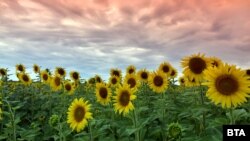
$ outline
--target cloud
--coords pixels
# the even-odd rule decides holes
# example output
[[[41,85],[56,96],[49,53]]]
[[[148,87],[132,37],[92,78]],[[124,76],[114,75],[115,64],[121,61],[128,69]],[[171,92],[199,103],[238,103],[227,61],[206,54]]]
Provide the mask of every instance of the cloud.
[[[87,78],[97,73],[102,75],[107,79],[110,68],[118,67],[124,70],[128,65],[132,64],[140,68],[146,68],[153,70],[163,61],[169,61],[181,72],[180,61],[184,56],[199,52],[203,52],[210,56],[217,56],[226,61],[231,62],[243,67],[248,67],[250,64],[245,61],[250,59],[247,54],[250,52],[250,37],[249,33],[250,29],[250,8],[249,10],[250,2],[247,0],[217,1],[217,0],[206,1],[192,0],[188,1],[174,0],[138,0],[129,2],[125,1],[109,0],[88,0],[84,1],[80,0],[53,0],[39,0],[35,1],[29,0],[24,0],[20,1],[0,1],[0,54],[2,59],[0,61],[1,67],[7,67],[11,69],[13,74],[15,64],[20,63],[26,64],[30,69],[34,63],[53,69],[57,66],[61,66],[71,70],[78,70]]]

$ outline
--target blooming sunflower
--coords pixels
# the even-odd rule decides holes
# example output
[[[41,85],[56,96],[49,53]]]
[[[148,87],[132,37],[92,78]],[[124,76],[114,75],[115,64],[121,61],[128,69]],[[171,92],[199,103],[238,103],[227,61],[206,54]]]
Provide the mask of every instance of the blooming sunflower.
[[[40,67],[36,64],[34,64],[33,67],[33,71],[36,73],[40,73]]]
[[[250,91],[249,85],[249,81],[247,81],[247,77],[245,76],[245,72],[233,66],[227,64],[223,64],[221,67],[217,68],[217,67],[213,68],[211,67],[203,73],[205,73],[205,80],[208,80],[204,84],[208,86],[208,90],[206,94],[207,97],[213,102],[217,105],[217,104],[221,104],[222,108],[226,108],[235,107],[242,104],[242,103],[247,101],[246,97],[250,97],[249,95]]]
[[[76,71],[71,71],[70,74],[71,79],[74,81],[79,81],[80,77],[79,73]]]
[[[88,101],[84,101],[84,99],[82,98],[78,99],[76,98],[71,104],[69,108],[68,107],[67,118],[67,123],[69,123],[72,130],[77,130],[75,131],[79,132],[85,128],[88,123],[88,120],[92,119],[92,113],[90,111],[91,104],[88,104]]]
[[[185,84],[186,84],[187,87],[192,87],[199,86],[202,84],[200,82],[195,79],[197,78],[192,78],[188,76],[186,76],[187,80]]]
[[[245,76],[250,77],[250,69],[246,69],[245,72]]]
[[[119,85],[120,83],[120,79],[116,76],[111,76],[109,79],[109,84],[111,87],[115,87]]]
[[[64,89],[68,94],[72,95],[74,93],[74,89],[75,90],[73,85],[72,82],[68,81],[67,81],[65,82],[64,83]]]
[[[96,94],[97,102],[98,102],[103,105],[107,105],[110,101],[111,100],[111,96],[112,96],[110,88],[108,88],[108,86],[104,83],[97,83],[96,86]]]
[[[132,90],[134,88],[135,90],[138,86],[139,87],[140,84],[138,80],[136,75],[134,74],[127,74],[124,80],[123,84],[128,84]]]
[[[137,72],[137,77],[140,81],[145,82],[147,82],[148,81],[149,73],[146,69],[142,69]]]
[[[187,80],[185,76],[182,76],[181,78],[180,76],[178,80],[180,85],[182,86],[186,86]]]
[[[115,69],[111,69],[110,71],[110,75],[113,76],[118,76],[116,77],[121,78],[122,77],[121,70],[116,68]]]
[[[157,93],[161,93],[165,91],[167,89],[169,82],[167,79],[167,75],[166,75],[161,71],[156,71],[158,72],[153,72],[150,74],[148,82],[151,89]]]
[[[62,82],[61,77],[58,75],[56,75],[52,77],[50,83],[51,86],[54,91],[57,91],[61,89],[62,87],[62,83],[61,85]]]
[[[136,72],[136,67],[133,65],[131,65],[126,68],[126,73],[129,74],[135,74]]]
[[[172,67],[170,63],[165,61],[161,63],[158,69],[158,71],[160,71],[167,75],[168,77],[170,75]]]
[[[102,82],[102,78],[98,75],[95,75],[95,82],[97,83],[101,83]]]
[[[214,67],[220,67],[222,64],[223,66],[223,64],[222,60],[216,57],[209,57],[210,62],[213,68]]]
[[[33,82],[32,81],[29,75],[25,73],[20,73],[19,76],[20,81],[25,85],[29,85]]]
[[[208,68],[211,64],[208,58],[206,58],[204,54],[202,54],[198,53],[200,54],[195,54],[188,57],[183,58],[181,63],[183,68],[184,68],[183,74],[188,75],[191,79],[194,78],[198,81],[201,82],[203,81],[204,74],[204,70]]]
[[[172,78],[173,78],[177,77],[177,73],[178,74],[176,69],[172,67],[170,73],[169,77]]]
[[[40,76],[43,83],[48,84],[50,83],[50,77],[49,73],[45,70],[43,70],[42,72],[41,70]]]
[[[23,72],[25,72],[25,66],[22,64],[17,64],[16,67],[16,71]]]
[[[0,76],[6,76],[7,74],[7,73],[6,69],[2,68],[0,70]]]
[[[134,109],[134,107],[132,103],[132,100],[136,99],[136,96],[134,94],[134,90],[129,88],[130,86],[125,84],[122,86],[120,85],[116,90],[116,96],[114,96],[114,105],[113,103],[115,110],[114,108],[115,112],[119,112],[119,114],[121,114],[125,115],[129,113],[129,111]]]
[[[66,76],[66,72],[64,68],[60,67],[56,67],[55,72],[55,74],[60,76],[61,77],[65,77]]]

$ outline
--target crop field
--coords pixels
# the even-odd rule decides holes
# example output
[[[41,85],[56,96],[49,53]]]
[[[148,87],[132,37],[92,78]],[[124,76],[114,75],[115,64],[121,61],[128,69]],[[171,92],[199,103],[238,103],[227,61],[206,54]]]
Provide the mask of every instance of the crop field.
[[[9,68],[0,68],[0,140],[15,141],[39,141],[43,140],[54,141],[122,141],[188,141],[218,141],[222,140],[222,125],[239,124],[250,124],[250,70],[241,68],[236,65],[225,62],[216,57],[209,57],[199,53],[184,57],[180,62],[182,70],[178,72],[176,68],[169,62],[159,62],[159,66],[153,70],[148,70],[147,68],[139,69],[133,65],[127,66],[126,71],[119,68],[110,68],[110,76],[108,80],[103,80],[101,75],[96,75],[89,79],[82,78],[80,73],[76,70],[69,70],[63,66],[57,67],[53,70],[46,69],[46,66],[35,64],[33,67],[34,72],[27,72],[26,64],[18,64],[14,66],[16,70],[16,74],[9,74]],[[17,81],[13,81],[9,79],[9,75],[16,75]],[[31,74],[35,74],[37,76],[31,79]]]

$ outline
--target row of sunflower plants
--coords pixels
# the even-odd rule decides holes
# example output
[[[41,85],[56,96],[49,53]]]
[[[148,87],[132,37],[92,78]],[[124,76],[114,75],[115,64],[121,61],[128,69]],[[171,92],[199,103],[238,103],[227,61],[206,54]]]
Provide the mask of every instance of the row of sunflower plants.
[[[0,74],[1,78],[0,87],[0,140],[8,140],[12,141],[21,140],[53,140],[64,141],[68,140],[105,141],[115,140],[124,141],[150,141],[161,140],[165,141],[194,140],[222,140],[222,125],[227,124],[246,124],[250,123],[250,103],[248,98],[250,91],[250,70],[244,70],[235,65],[228,64],[215,57],[207,57],[201,53],[185,57],[180,61],[183,68],[182,76],[177,79],[177,70],[167,61],[161,63],[156,70],[150,71],[145,68],[137,71],[135,66],[131,65],[127,67],[125,75],[122,75],[122,71],[117,68],[111,68],[109,80],[105,81],[98,75],[87,80],[81,79],[80,74],[76,71],[71,71],[68,78],[65,68],[60,67],[56,67],[54,73],[47,69],[42,70],[41,67],[35,64],[32,68],[37,77],[32,79],[27,71],[25,66],[21,64],[16,64],[16,76],[19,81],[13,81],[9,80],[8,69],[0,68]]]

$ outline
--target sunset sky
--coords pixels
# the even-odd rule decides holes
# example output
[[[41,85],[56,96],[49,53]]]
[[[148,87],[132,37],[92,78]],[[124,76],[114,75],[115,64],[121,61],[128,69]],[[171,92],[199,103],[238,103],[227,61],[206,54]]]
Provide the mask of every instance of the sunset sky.
[[[217,56],[226,62],[235,64],[243,68],[250,68],[250,0],[22,0],[0,0],[0,68],[8,68],[11,74],[15,74],[15,65],[19,63],[23,64],[28,68],[28,72],[32,74],[32,67],[34,63],[40,65],[43,69],[48,68],[52,70],[57,66],[65,67],[67,72],[74,70],[79,71],[82,77],[87,79],[95,74],[99,74],[106,80],[109,76],[109,72],[110,68],[121,68],[125,74],[125,68],[129,65],[135,65],[137,69],[144,68],[151,70],[155,70],[162,61],[168,61],[181,72],[180,61],[183,57],[199,52],[204,53],[208,56]],[[11,78],[16,79],[14,75]]]

